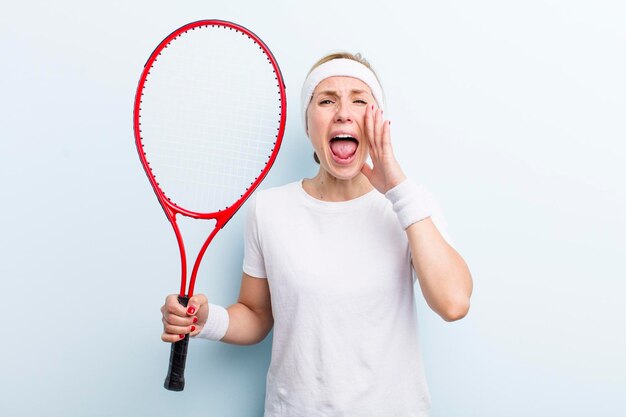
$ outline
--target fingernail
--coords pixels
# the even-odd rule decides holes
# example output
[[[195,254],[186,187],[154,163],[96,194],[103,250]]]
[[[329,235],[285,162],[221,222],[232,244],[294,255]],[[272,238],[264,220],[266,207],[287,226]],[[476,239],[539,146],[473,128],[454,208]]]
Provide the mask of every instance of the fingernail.
[[[181,334],[179,336],[180,339],[183,339],[185,336]]]
[[[372,110],[374,110],[374,105],[372,105]]]
[[[187,311],[190,314],[194,314],[195,310],[195,308],[193,307],[189,307]]]
[[[191,332],[195,331],[196,327],[195,326],[191,326]]]
[[[193,319],[193,323],[197,323],[198,319],[199,318],[195,317]]]

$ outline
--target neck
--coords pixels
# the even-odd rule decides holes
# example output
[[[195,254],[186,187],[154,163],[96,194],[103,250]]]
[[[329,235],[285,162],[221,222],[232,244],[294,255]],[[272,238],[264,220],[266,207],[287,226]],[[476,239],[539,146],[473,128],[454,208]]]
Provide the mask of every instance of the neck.
[[[338,202],[351,200],[359,197],[371,191],[373,188],[368,179],[361,173],[349,180],[344,180],[336,178],[331,175],[321,167],[318,173],[313,179],[305,179],[303,182],[303,188],[307,193],[316,199],[333,202]]]

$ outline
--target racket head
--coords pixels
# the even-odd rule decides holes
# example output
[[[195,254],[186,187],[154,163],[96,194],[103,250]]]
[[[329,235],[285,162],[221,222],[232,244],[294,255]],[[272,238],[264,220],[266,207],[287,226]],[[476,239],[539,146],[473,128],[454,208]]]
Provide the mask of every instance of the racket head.
[[[284,134],[286,119],[286,93],[281,71],[272,53],[260,38],[247,29],[234,23],[220,20],[202,20],[185,25],[173,32],[160,43],[146,62],[137,87],[134,109],[134,128],[136,144],[140,159],[156,195],[170,221],[177,213],[196,218],[216,218],[220,227],[228,221],[262,181],[275,161]]]

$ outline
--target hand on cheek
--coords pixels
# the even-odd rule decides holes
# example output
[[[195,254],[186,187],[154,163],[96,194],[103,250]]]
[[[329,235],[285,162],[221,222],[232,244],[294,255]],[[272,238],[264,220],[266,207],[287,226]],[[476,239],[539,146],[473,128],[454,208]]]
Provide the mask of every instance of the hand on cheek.
[[[384,194],[389,190],[402,182],[406,177],[402,171],[393,153],[390,136],[390,121],[383,119],[383,111],[372,105],[366,109],[364,125],[364,129],[369,148],[369,152],[372,164],[371,168],[366,162],[363,166],[361,171],[378,191]]]

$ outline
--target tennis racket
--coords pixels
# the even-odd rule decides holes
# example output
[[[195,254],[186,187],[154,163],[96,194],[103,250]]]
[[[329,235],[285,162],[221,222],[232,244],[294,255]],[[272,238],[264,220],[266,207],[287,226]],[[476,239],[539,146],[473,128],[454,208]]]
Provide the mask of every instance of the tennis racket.
[[[198,270],[206,250],[217,233],[232,217],[265,177],[276,158],[284,133],[286,117],[286,100],[285,87],[279,67],[272,53],[259,37],[245,28],[231,22],[216,20],[202,20],[184,25],[165,38],[152,53],[145,65],[138,84],[134,106],[134,134],[139,157],[160,204],[173,228],[178,243],[181,265],[181,281],[179,301],[184,307],[193,295]],[[176,220],[177,215],[206,220],[215,219],[214,227],[196,256],[187,286],[188,266],[184,242]],[[184,389],[184,373],[189,335],[180,341],[172,344],[169,367],[164,386],[167,390],[180,391]]]

